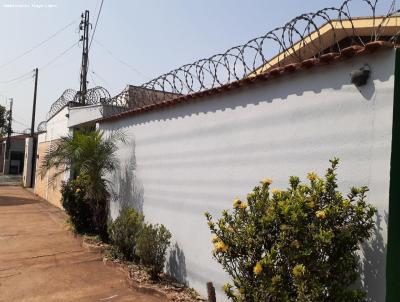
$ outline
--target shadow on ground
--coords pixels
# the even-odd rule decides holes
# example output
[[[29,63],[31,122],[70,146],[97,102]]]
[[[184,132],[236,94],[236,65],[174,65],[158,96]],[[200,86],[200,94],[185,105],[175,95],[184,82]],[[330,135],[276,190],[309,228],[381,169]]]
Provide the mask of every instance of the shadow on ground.
[[[37,201],[30,199],[22,198],[18,198],[10,196],[0,196],[0,206],[19,206],[29,204],[33,204],[38,203]]]

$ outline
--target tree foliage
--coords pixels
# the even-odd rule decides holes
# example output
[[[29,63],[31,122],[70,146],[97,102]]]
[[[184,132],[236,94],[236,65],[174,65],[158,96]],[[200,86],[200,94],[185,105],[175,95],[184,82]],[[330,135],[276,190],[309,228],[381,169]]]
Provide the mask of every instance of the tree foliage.
[[[96,228],[94,224],[93,217],[92,209],[86,197],[86,193],[87,181],[85,176],[80,176],[75,179],[63,184],[61,189],[61,193],[62,197],[61,202],[62,205],[69,217],[70,222],[72,223],[77,233],[93,234],[96,232]]]
[[[7,131],[7,125],[8,127],[7,120],[7,111],[5,107],[1,105],[0,106],[0,138],[4,136]]]
[[[246,301],[260,302],[271,301],[317,301],[344,302],[365,301],[365,294],[362,290],[355,288],[354,284],[359,277],[357,252],[360,244],[370,238],[374,225],[373,217],[376,210],[366,202],[367,187],[352,188],[346,199],[338,190],[336,174],[338,159],[333,159],[323,179],[312,172],[308,174],[309,184],[301,183],[298,177],[292,176],[289,181],[290,185],[286,190],[270,189],[272,180],[265,179],[248,194],[247,201],[235,200],[232,211],[224,211],[220,219],[213,221],[212,216],[206,212],[209,226],[213,235],[214,250],[213,255],[232,278],[232,282],[223,288],[229,298],[234,302]]]
[[[116,169],[118,161],[116,157],[117,148],[117,141],[124,141],[124,135],[118,132],[106,137],[103,132],[99,131],[81,130],[67,136],[63,137],[57,142],[50,149],[44,156],[41,166],[41,174],[43,175],[53,167],[57,171],[52,175],[52,179],[69,169],[73,175],[80,176],[85,176],[86,183],[85,196],[92,208],[94,222],[100,234],[107,235],[108,203],[109,194],[107,186],[108,182],[105,176]]]

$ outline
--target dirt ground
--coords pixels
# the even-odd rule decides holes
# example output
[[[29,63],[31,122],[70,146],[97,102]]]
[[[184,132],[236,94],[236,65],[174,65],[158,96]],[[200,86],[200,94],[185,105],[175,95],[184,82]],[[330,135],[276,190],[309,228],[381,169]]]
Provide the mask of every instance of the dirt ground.
[[[45,202],[40,200],[31,193],[17,186],[0,186],[0,302],[23,301],[41,301],[109,301],[162,302],[166,301],[165,297],[154,293],[139,292],[129,286],[125,272],[113,266],[105,265],[102,260],[102,256],[96,252],[91,252],[83,247],[80,239],[74,237],[65,227],[65,214],[57,208]]]

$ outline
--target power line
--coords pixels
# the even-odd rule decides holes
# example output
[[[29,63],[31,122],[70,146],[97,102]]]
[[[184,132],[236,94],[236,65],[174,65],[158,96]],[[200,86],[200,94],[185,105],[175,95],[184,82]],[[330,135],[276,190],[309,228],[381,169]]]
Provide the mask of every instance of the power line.
[[[79,42],[75,42],[69,47],[57,56],[42,66],[43,67],[38,68],[42,70],[42,71],[50,66],[67,53],[74,47],[77,45],[78,45]]]
[[[13,118],[12,121],[15,122],[20,125],[26,127],[30,127],[28,125],[24,124],[24,123],[17,120]]]
[[[148,76],[144,74],[128,63],[124,61],[116,56],[103,44],[96,39],[93,40],[108,53],[113,59],[117,61],[121,64],[127,67],[133,71],[140,76],[146,79],[146,80],[150,80],[151,78]]]
[[[25,118],[19,115],[14,112],[13,115],[20,120],[25,120]]]
[[[0,81],[0,84],[15,84],[22,81],[26,80],[32,77],[32,71],[30,71],[28,72],[16,77],[9,80],[4,81]]]
[[[50,36],[48,38],[37,44],[31,48],[17,56],[7,62],[4,63],[0,65],[0,69],[3,68],[25,56],[31,52],[38,48],[52,39],[62,32],[68,28],[76,22],[76,20],[74,20]]]
[[[100,8],[99,9],[96,20],[92,35],[91,40],[89,44],[89,50],[90,50],[92,42],[93,42],[94,37],[97,27],[99,19],[102,9],[104,1],[105,0],[101,0]]]
[[[107,82],[109,81],[106,81],[103,77],[98,74],[92,69],[90,71],[92,72],[90,73],[94,75],[98,78],[104,83],[108,86],[110,87],[111,85]]]
[[[3,85],[11,84],[15,84],[26,80],[32,78],[33,74],[32,75],[32,71],[30,71],[26,73],[12,79],[4,81],[0,81],[0,84],[5,84]],[[40,68],[42,70],[46,69],[47,68],[53,64],[59,59],[67,53],[75,46],[80,42],[75,42],[69,47],[54,58],[49,61]]]
[[[90,79],[91,77],[92,82],[94,85],[95,86],[99,86],[96,82],[92,75],[92,73],[89,73]]]

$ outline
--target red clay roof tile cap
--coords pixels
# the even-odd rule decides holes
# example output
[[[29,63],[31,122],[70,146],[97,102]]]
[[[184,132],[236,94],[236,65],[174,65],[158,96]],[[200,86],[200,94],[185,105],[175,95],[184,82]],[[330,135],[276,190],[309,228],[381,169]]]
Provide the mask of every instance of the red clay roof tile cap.
[[[227,86],[226,84],[222,86],[221,85],[222,91],[227,91],[231,88],[229,88],[229,83]]]
[[[281,67],[277,67],[272,69],[268,72],[273,76],[279,76],[281,73],[282,69]]]
[[[319,63],[319,60],[315,58],[312,58],[305,60],[301,62],[301,66],[308,69],[309,68],[313,67]]]
[[[250,84],[254,82],[254,79],[250,77],[249,77],[242,79],[244,85],[245,84]]]
[[[320,60],[326,63],[332,62],[336,57],[340,56],[340,54],[335,52],[331,52],[333,53],[328,53],[320,56]]]
[[[371,52],[375,51],[380,48],[383,47],[389,48],[393,48],[394,46],[394,44],[390,42],[386,41],[372,41],[374,42],[370,42],[365,45],[365,49],[369,52]]]
[[[227,86],[228,91],[229,90],[233,88],[240,87],[239,82],[240,81],[236,81],[231,83],[230,82]]]
[[[350,57],[354,56],[357,52],[361,51],[365,48],[363,47],[358,45],[355,45],[348,47],[341,50],[341,55],[346,57]]]
[[[298,66],[298,64],[294,63],[290,64],[289,64],[285,66],[284,65],[284,70],[288,72],[293,72],[297,70]]]

